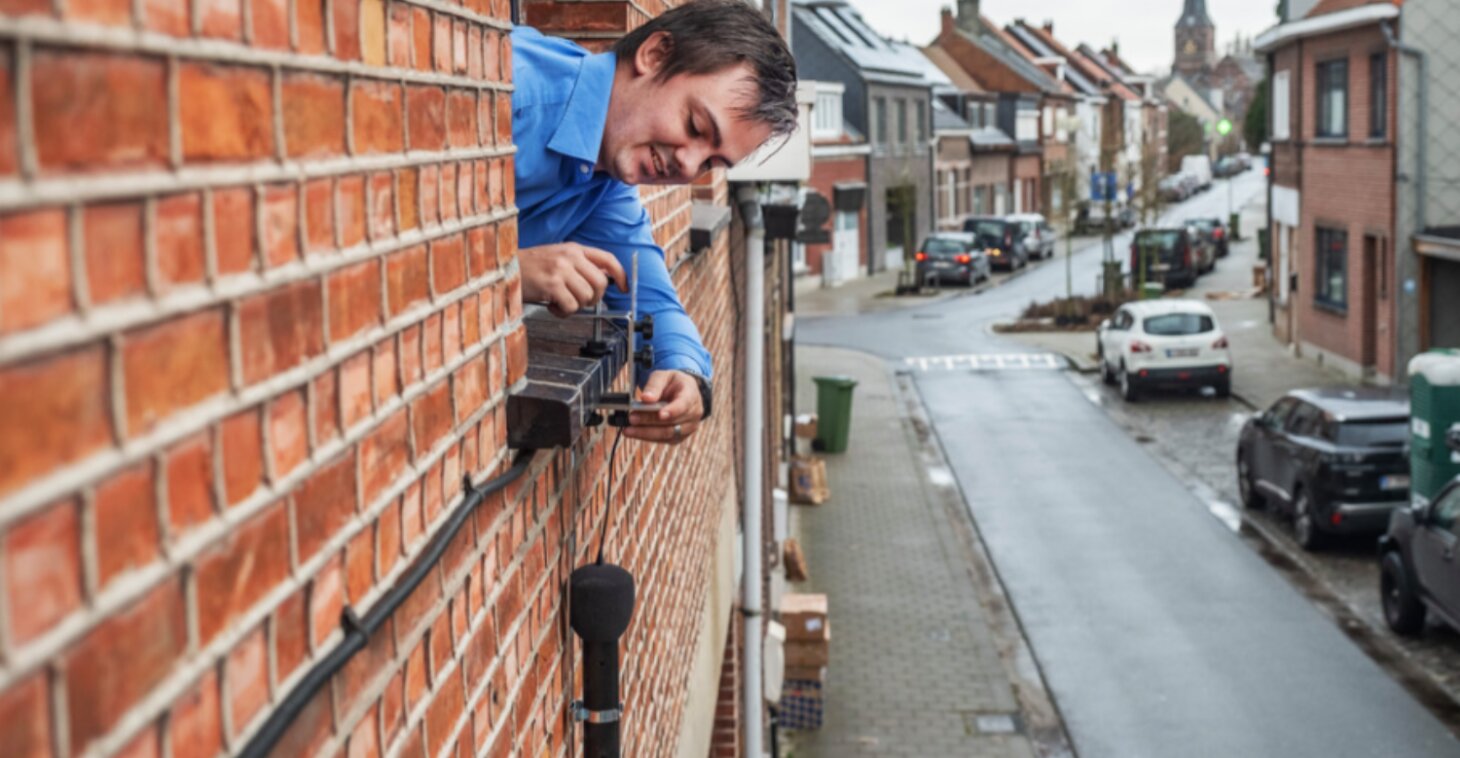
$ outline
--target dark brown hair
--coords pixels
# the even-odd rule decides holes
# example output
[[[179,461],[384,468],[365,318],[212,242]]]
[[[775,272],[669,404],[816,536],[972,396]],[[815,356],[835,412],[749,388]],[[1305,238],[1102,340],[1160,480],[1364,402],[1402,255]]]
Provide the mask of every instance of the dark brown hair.
[[[656,78],[661,81],[680,74],[711,74],[742,63],[749,64],[757,90],[756,104],[742,110],[741,115],[769,125],[775,136],[789,134],[796,129],[798,112],[795,96],[797,78],[794,58],[776,29],[760,12],[741,0],[693,0],[647,22],[616,41],[613,50],[621,62],[631,59],[650,36],[661,31],[667,33],[668,55]]]

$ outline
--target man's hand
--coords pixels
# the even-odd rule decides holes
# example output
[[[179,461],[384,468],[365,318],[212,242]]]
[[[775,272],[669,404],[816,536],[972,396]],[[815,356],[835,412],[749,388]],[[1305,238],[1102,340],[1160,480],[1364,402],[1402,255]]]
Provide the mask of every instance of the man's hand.
[[[608,252],[574,243],[560,243],[521,249],[518,253],[522,281],[524,302],[546,303],[553,314],[559,317],[565,317],[597,302],[602,298],[610,280],[617,284],[621,292],[629,292],[625,272],[615,256]]]
[[[679,444],[692,435],[698,428],[704,413],[698,382],[694,377],[681,371],[666,370],[653,372],[640,393],[639,399],[644,402],[664,402],[665,406],[657,411],[641,411],[630,414],[630,425],[623,434],[633,439],[672,444]]]

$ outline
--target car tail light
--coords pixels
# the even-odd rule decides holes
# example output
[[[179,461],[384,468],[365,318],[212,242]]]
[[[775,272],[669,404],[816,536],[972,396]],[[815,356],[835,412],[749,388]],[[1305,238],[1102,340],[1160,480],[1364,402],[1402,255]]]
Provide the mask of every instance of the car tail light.
[[[920,262],[928,260],[928,255],[924,252],[920,251],[915,254],[915,260]]]
[[[966,254],[960,254],[955,256],[955,261],[960,264],[967,264],[971,262],[971,256]]]
[[[1149,353],[1153,352],[1153,348],[1149,345],[1140,341],[1133,341],[1130,346],[1130,351],[1133,353]]]
[[[1214,230],[1213,235],[1214,239],[1219,240],[1223,239],[1225,234],[1224,229],[1218,228]]]
[[[1343,513],[1336,511],[1331,515],[1331,524],[1335,526],[1341,525],[1343,520]]]
[[[1219,365],[1217,368],[1217,372],[1220,374],[1226,374],[1229,368],[1225,365]]]
[[[1228,339],[1224,336],[1222,336],[1212,344],[1212,349],[1225,349],[1229,348],[1229,344]]]

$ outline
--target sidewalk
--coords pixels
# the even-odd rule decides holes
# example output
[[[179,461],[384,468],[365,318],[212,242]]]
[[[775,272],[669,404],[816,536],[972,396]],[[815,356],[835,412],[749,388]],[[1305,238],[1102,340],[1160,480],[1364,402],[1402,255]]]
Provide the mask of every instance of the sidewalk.
[[[798,346],[798,407],[814,407],[813,375],[844,374],[856,378],[850,450],[825,456],[832,498],[820,507],[795,506],[791,524],[807,555],[811,579],[793,586],[791,591],[828,594],[832,642],[825,693],[825,724],[819,731],[789,733],[784,755],[799,758],[838,758],[851,755],[941,756],[1034,756],[1035,740],[1059,728],[1050,708],[1024,706],[1016,692],[1042,694],[1041,684],[1017,681],[1010,648],[1016,657],[1022,643],[990,569],[985,565],[960,495],[939,454],[929,472],[927,426],[905,418],[908,399],[880,359],[851,351]]]

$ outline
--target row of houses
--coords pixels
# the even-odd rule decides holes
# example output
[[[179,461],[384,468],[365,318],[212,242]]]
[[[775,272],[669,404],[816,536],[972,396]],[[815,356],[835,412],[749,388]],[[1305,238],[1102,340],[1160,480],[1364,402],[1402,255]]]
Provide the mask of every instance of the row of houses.
[[[817,83],[812,128],[813,172],[805,190],[813,207],[826,208],[827,233],[810,232],[795,249],[795,270],[829,285],[902,266],[905,255],[922,234],[938,229],[957,229],[968,215],[1038,212],[1059,226],[1072,220],[1081,203],[1091,198],[1096,173],[1115,173],[1121,201],[1149,206],[1166,161],[1167,106],[1154,77],[1137,74],[1114,51],[1061,43],[1050,22],[1037,26],[1020,21],[1000,27],[981,14],[979,0],[960,0],[956,10],[943,9],[939,35],[925,47],[886,40],[868,25],[846,0],[795,0],[790,38],[801,76]]]
[[[1460,133],[1451,127],[1460,120],[1460,51],[1452,42],[1460,31],[1460,14],[1448,0],[1287,0],[1281,23],[1258,37],[1254,47],[1265,56],[1271,84],[1269,218],[1273,283],[1271,295],[1274,334],[1296,351],[1377,383],[1402,381],[1409,358],[1432,347],[1460,347]]]

